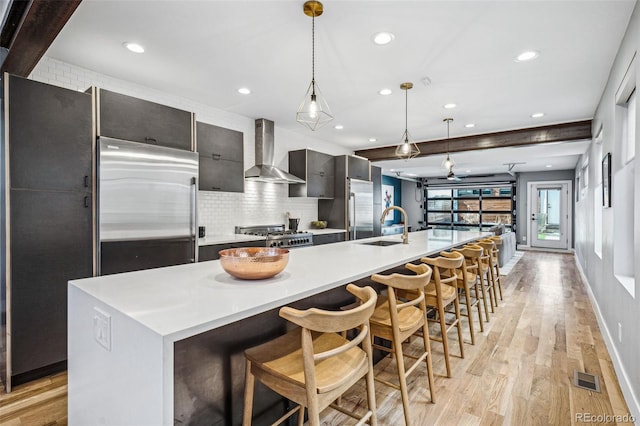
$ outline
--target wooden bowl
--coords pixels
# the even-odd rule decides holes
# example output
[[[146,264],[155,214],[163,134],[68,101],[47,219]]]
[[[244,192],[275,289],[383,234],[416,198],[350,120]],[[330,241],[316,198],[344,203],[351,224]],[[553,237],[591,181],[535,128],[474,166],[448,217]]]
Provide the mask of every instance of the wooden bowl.
[[[247,247],[243,248],[227,249],[219,251],[221,265],[226,272],[239,279],[252,280],[264,279],[272,277],[283,271],[288,262],[289,250],[285,249],[269,247]]]

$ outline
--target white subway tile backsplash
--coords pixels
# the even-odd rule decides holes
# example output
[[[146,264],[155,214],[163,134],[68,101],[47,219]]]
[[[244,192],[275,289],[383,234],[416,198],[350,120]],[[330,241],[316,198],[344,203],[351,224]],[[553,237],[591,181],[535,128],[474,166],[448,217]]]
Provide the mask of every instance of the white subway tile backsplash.
[[[233,233],[235,225],[287,224],[285,212],[290,212],[291,217],[301,218],[301,229],[307,228],[310,222],[317,219],[317,200],[305,198],[288,198],[288,185],[255,182],[245,182],[245,193],[234,193],[199,191],[198,198],[199,225],[206,226],[208,234],[222,234]],[[95,86],[189,111],[196,112],[196,120],[244,132],[244,158],[245,168],[251,167],[255,163],[254,140],[254,119],[225,111],[184,98],[104,75],[94,71],[81,68],[44,56],[29,77],[34,80],[74,90],[83,91],[90,87]],[[349,150],[334,144],[279,128],[276,123],[275,135],[276,141],[275,153],[276,165],[284,170],[288,169],[287,154],[289,150],[301,149],[309,147],[334,155],[349,154]]]

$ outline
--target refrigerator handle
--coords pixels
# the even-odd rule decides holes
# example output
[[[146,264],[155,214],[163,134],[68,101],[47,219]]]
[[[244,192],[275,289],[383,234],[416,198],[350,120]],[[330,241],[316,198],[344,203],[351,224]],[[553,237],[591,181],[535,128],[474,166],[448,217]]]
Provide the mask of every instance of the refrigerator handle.
[[[353,200],[353,206],[352,210],[353,220],[351,224],[351,226],[353,230],[353,240],[357,240],[356,219],[356,194],[353,192],[350,193],[350,198],[354,199]]]
[[[194,242],[193,251],[194,255],[191,259],[194,263],[198,261],[197,239],[196,235],[197,219],[197,204],[196,200],[197,194],[197,178],[192,176],[191,181],[191,205],[190,232]]]

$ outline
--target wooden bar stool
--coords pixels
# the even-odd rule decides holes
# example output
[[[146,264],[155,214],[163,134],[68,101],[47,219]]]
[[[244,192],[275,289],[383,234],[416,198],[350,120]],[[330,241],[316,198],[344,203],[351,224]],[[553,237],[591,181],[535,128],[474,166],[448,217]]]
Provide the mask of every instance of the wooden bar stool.
[[[480,331],[484,331],[481,308],[479,303],[481,298],[480,287],[478,283],[477,263],[475,260],[479,258],[482,253],[482,248],[464,247],[460,249],[453,249],[453,252],[440,252],[441,256],[452,258],[456,258],[458,253],[465,257],[460,269],[456,270],[457,278],[457,286],[460,291],[460,295],[464,296],[464,304],[466,308],[466,312],[461,312],[461,316],[466,316],[468,320],[471,344],[475,344],[475,337],[474,322],[472,318],[472,309],[476,307],[479,321]]]
[[[394,388],[400,389],[404,412],[405,424],[410,426],[409,400],[406,379],[422,361],[426,361],[431,402],[435,402],[434,386],[428,326],[427,325],[424,287],[428,284],[432,274],[432,269],[425,264],[417,265],[408,263],[404,266],[418,275],[409,275],[394,273],[387,275],[375,274],[371,276],[372,280],[387,286],[387,297],[379,296],[378,304],[370,320],[372,337],[378,337],[391,341],[392,347],[388,348],[374,343],[373,347],[394,354],[398,373],[399,385],[376,377],[377,381]],[[403,354],[402,344],[419,330],[421,330],[424,344],[424,351],[419,357]],[[411,366],[405,370],[404,356],[415,360]],[[406,297],[406,301],[398,299],[399,293]]]
[[[463,247],[472,249],[475,253],[479,253],[478,258],[470,258],[470,262],[475,266],[477,283],[481,291],[480,293],[484,308],[486,322],[490,322],[489,313],[489,307],[491,307],[491,312],[494,312],[491,293],[492,285],[489,268],[489,260],[488,256],[484,254],[484,249],[480,246],[476,244],[468,244]]]
[[[320,424],[319,413],[329,406],[361,421],[357,424],[363,424],[367,421],[373,426],[377,425],[370,331],[369,320],[376,306],[377,294],[371,287],[359,287],[349,283],[346,289],[360,299],[361,305],[347,311],[327,311],[313,308],[302,311],[288,307],[280,308],[280,316],[301,327],[295,329],[280,337],[245,351],[246,371],[243,426],[251,425],[255,378],[274,391],[299,405],[281,417],[273,424],[279,424],[298,411],[299,425],[303,424],[305,406],[308,410],[309,424],[315,426]],[[359,417],[332,403],[362,377],[366,377],[368,410],[363,416]],[[358,333],[351,341],[338,333],[352,329],[359,329]]]
[[[495,276],[497,277],[497,281],[500,300],[504,300],[503,298],[502,283],[502,276],[500,275],[499,256],[499,251],[500,251],[499,247],[502,245],[503,241],[499,236],[493,236],[488,238],[495,242],[493,253],[493,267],[495,270]]]
[[[495,243],[493,240],[489,240],[485,239],[477,242],[477,244],[483,248],[484,252],[483,266],[486,266],[489,270],[489,276],[491,284],[489,291],[490,291],[489,295],[492,303],[491,304],[492,312],[494,312],[493,306],[498,307],[498,299],[497,299],[499,280],[496,276],[495,272],[494,261],[494,255]],[[497,263],[497,255],[495,261]]]
[[[451,377],[451,371],[449,357],[449,351],[447,333],[455,326],[457,329],[461,358],[464,358],[464,352],[461,325],[460,316],[460,309],[457,294],[457,277],[455,270],[460,268],[465,258],[461,255],[455,259],[440,256],[435,258],[423,257],[421,261],[431,266],[433,270],[432,279],[425,289],[425,299],[426,305],[437,309],[437,320],[428,320],[434,322],[439,322],[441,331],[441,338],[431,337],[431,339],[442,343],[444,352],[447,377]],[[445,307],[454,302],[455,319],[449,323],[446,322],[445,311]]]

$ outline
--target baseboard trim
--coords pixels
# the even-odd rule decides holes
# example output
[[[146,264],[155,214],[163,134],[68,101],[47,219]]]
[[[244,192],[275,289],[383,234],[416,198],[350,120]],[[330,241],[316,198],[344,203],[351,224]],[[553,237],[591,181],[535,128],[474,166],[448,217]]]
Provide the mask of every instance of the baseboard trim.
[[[640,420],[640,403],[631,386],[631,382],[625,370],[616,347],[615,347],[613,338],[607,326],[588,280],[582,268],[576,253],[574,253],[574,259],[578,270],[594,310],[598,324],[602,332],[604,342],[611,357],[618,380],[620,384],[623,395],[631,413],[630,413],[637,421]]]

